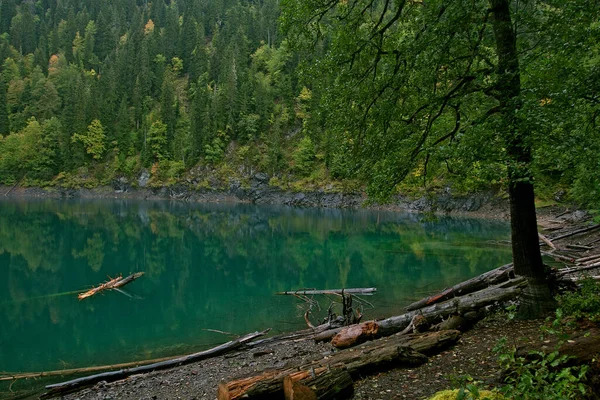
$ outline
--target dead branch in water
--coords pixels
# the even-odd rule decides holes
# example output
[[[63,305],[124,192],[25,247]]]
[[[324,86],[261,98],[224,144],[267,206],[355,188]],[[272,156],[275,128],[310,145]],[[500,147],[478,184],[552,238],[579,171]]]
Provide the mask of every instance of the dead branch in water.
[[[85,292],[79,294],[77,299],[81,300],[85,298],[90,297],[100,292],[107,290],[115,290],[124,286],[145,274],[143,272],[137,272],[123,279],[121,274],[118,277],[110,279],[109,281],[102,284]]]
[[[311,295],[334,294],[340,294],[344,293],[349,294],[355,294],[370,295],[374,294],[377,290],[376,288],[351,288],[349,289],[337,289],[315,290],[301,290],[278,292],[275,294],[280,295]]]

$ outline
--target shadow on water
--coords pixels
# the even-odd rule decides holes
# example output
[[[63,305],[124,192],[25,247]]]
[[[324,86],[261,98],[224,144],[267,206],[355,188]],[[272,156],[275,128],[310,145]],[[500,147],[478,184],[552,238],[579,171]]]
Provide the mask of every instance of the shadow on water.
[[[304,323],[298,301],[288,296],[273,296],[274,292],[303,288],[378,287],[377,295],[367,299],[375,305],[364,318],[375,318],[397,313],[411,300],[483,272],[510,260],[510,249],[494,244],[509,237],[508,225],[499,221],[447,218],[423,219],[420,215],[360,210],[306,209],[270,206],[117,201],[28,201],[11,200],[0,202],[0,341],[0,371],[44,371],[155,358],[199,350],[227,338],[205,329],[212,329],[240,334],[268,327],[280,332],[303,328]],[[138,271],[146,273],[126,288],[131,297],[113,291],[78,302],[76,294],[119,274],[125,275]]]

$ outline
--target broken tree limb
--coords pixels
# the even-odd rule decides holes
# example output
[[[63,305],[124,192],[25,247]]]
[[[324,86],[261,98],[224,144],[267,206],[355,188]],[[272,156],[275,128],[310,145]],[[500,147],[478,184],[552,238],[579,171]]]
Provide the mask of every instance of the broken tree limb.
[[[504,282],[480,291],[451,299],[444,302],[435,304],[397,316],[392,317],[379,321],[370,321],[343,329],[332,339],[332,344],[336,346],[341,343],[342,348],[353,346],[378,337],[387,336],[401,331],[409,325],[415,315],[420,314],[431,322],[432,320],[447,317],[453,314],[464,314],[471,311],[476,311],[488,305],[513,299],[521,292],[521,287],[526,285],[526,278],[519,277],[508,282]]]
[[[577,263],[583,263],[589,261],[600,259],[600,254],[594,254],[596,255],[592,255],[576,259]]]
[[[334,294],[352,294],[373,295],[377,290],[377,288],[350,288],[348,289],[337,289],[315,290],[298,290],[292,291],[276,292],[276,295],[311,295]]]
[[[589,250],[593,250],[594,247],[586,245],[568,244],[565,247],[577,250],[581,250],[585,251]]]
[[[551,249],[556,250],[556,247],[551,240],[550,241],[547,237],[540,233],[538,233],[538,237],[546,244],[551,248]]]
[[[564,256],[556,253],[543,251],[540,251],[541,254],[552,258],[558,261],[561,261],[571,263],[575,263],[575,259],[572,257]]]
[[[553,241],[561,240],[562,239],[573,236],[578,235],[576,234],[586,233],[597,229],[600,228],[600,224],[596,225],[594,225],[590,227],[585,228],[576,230],[559,236],[551,239]]]
[[[434,353],[457,342],[461,333],[457,331],[441,331],[415,335],[394,336],[380,339],[366,344],[357,349],[342,350],[327,357],[304,365],[287,367],[279,370],[265,371],[259,374],[240,378],[219,384],[218,393],[218,399],[223,400],[280,398],[283,390],[283,380],[289,376],[292,381],[300,380],[312,371],[316,376],[327,370],[345,370],[353,377],[357,377],[363,374],[394,365],[414,366],[426,362],[427,358],[423,353]]]
[[[120,288],[124,286],[145,274],[142,272],[138,272],[128,276],[123,279],[121,275],[85,292],[79,294],[77,299],[81,300],[85,298],[90,297],[100,292],[107,290],[111,290]]]
[[[460,296],[477,291],[501,282],[507,281],[514,276],[514,271],[513,264],[511,263],[497,268],[458,284],[439,293],[425,298],[409,305],[406,308],[407,311],[417,310],[426,306],[441,302],[451,298]]]
[[[69,393],[95,384],[101,381],[112,382],[126,378],[134,374],[138,374],[170,368],[220,355],[237,348],[254,339],[268,333],[269,329],[261,332],[254,332],[207,350],[189,355],[170,360],[155,363],[138,367],[103,373],[46,386],[50,390],[41,397],[44,398],[49,398]]]

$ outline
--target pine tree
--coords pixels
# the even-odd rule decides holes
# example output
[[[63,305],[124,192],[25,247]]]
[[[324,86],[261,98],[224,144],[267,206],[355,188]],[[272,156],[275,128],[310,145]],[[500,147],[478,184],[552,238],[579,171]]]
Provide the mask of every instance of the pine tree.
[[[8,115],[7,96],[7,86],[4,79],[4,75],[0,73],[0,135],[7,135],[10,131],[9,119]]]

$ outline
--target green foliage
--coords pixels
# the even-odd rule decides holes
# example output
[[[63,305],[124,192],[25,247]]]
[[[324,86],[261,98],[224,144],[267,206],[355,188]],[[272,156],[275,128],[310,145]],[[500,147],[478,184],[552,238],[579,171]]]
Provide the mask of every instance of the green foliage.
[[[432,396],[429,400],[473,400],[477,399],[486,400],[502,400],[506,398],[501,394],[493,391],[487,390],[479,390],[476,384],[467,384],[465,388],[451,390],[447,390],[441,391]]]
[[[178,179],[182,176],[185,170],[185,164],[181,161],[172,161],[163,159],[154,164],[152,170],[152,180],[151,184],[156,186],[167,185],[171,185],[176,183]]]
[[[204,150],[204,156],[207,163],[212,165],[216,164],[223,159],[226,150],[228,138],[225,132],[219,131],[217,135],[210,144],[205,145]]]
[[[305,137],[300,140],[293,154],[293,159],[294,163],[293,170],[301,176],[307,176],[312,170],[315,163],[316,157],[315,145],[314,144],[310,137]]]
[[[600,284],[595,279],[585,279],[580,282],[580,287],[575,292],[568,292],[559,296],[558,297],[559,306],[565,316],[571,316],[580,319],[584,318],[593,321],[600,321]]]
[[[72,143],[81,142],[84,146],[87,154],[91,155],[94,160],[100,160],[103,156],[106,149],[106,137],[102,123],[96,119],[88,126],[88,131],[84,134],[74,134],[72,137]]]
[[[159,162],[167,157],[167,126],[160,120],[153,123],[148,131],[147,136],[147,146],[149,147],[152,160]]]
[[[516,355],[516,350],[507,346],[505,337],[499,341],[494,350],[498,355],[498,360],[505,373],[505,386],[500,390],[506,398],[527,400],[574,399],[579,398],[586,394],[587,388],[584,383],[588,369],[588,366],[570,367],[565,365],[568,360],[568,356],[561,356],[557,350],[549,353],[539,352],[534,352],[531,360]]]

